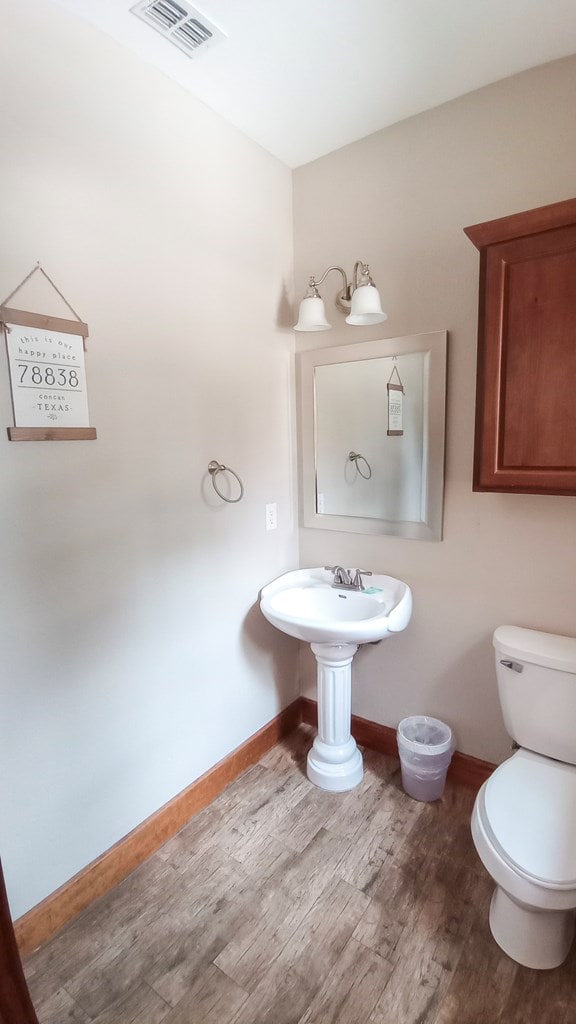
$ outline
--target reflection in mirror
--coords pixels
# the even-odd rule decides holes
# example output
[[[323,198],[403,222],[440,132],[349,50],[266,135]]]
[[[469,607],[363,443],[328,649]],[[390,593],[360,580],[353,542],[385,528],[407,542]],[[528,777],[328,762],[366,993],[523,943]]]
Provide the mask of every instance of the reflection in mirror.
[[[422,519],[422,477],[424,446],[423,421],[423,390],[426,356],[422,352],[315,367],[316,469],[316,511],[323,514],[369,517],[394,521]],[[400,379],[403,387],[402,414],[402,432],[388,433],[388,385],[394,373],[394,380]],[[355,459],[350,460],[350,449],[357,453]]]
[[[346,531],[390,534],[419,539],[441,539],[443,487],[446,331],[306,352],[300,355],[301,439],[302,469],[302,519],[305,526]]]

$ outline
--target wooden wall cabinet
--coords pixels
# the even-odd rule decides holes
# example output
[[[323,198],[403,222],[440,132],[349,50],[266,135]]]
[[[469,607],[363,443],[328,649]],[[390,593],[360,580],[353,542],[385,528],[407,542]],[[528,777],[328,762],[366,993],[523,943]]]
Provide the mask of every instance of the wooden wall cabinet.
[[[576,198],[466,228],[465,233],[480,250],[480,285],[474,474],[473,490],[507,492],[576,495]]]

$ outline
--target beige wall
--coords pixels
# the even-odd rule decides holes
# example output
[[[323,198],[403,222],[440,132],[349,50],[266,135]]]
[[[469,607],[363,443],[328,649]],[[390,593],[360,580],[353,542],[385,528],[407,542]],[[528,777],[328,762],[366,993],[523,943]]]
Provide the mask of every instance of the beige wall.
[[[347,327],[331,302],[340,282],[334,274],[321,289],[336,328],[323,334],[298,336],[298,344],[309,348],[444,329],[450,331],[449,352],[444,540],[438,543],[368,537],[307,529],[300,531],[301,566],[340,563],[391,573],[408,581],[414,593],[414,616],[405,634],[378,646],[361,648],[355,659],[354,710],[359,714],[394,727],[405,714],[434,714],[452,724],[460,750],[491,760],[500,760],[510,751],[496,696],[491,633],[499,623],[513,623],[572,635],[576,634],[576,498],[472,493],[471,486],[475,389],[478,253],[463,234],[464,226],[575,196],[576,177],[576,57],[511,78],[381,132],[297,170],[294,175],[296,293],[302,295],[308,275],[336,262],[351,271],[355,259],[368,260],[390,319],[383,325],[365,330]],[[302,651],[306,690],[313,692],[313,663],[307,652]]]
[[[91,416],[99,441],[90,443],[16,444],[0,437],[0,600],[1,606],[0,845],[14,916],[26,911],[260,727],[296,695],[296,644],[266,625],[254,604],[261,585],[298,562],[294,499],[293,341],[291,332],[292,220],[290,172],[174,85],[105,37],[44,0],[32,0],[32,6],[5,5],[0,50],[0,94],[3,98],[0,162],[0,299],[40,260],[91,328],[87,365]],[[495,760],[508,751],[495,693],[490,634],[503,621],[574,633],[574,499],[472,494],[471,471],[478,260],[461,230],[467,224],[574,195],[576,61],[566,61],[509,80],[371,137],[294,173],[298,292],[311,272],[368,258],[391,316],[384,329],[353,332],[341,325],[330,335],[299,337],[309,347],[448,328],[450,333],[445,540],[437,544],[303,530],[300,537],[302,565],[344,562],[400,575],[413,586],[416,613],[405,635],[358,653],[355,668],[355,711],[390,725],[412,712],[436,713],[453,724],[460,749]],[[222,459],[242,474],[247,494],[238,506],[218,502],[205,472],[210,458]],[[66,308],[36,281],[17,304],[62,316]],[[0,364],[0,414],[12,423],[7,366]],[[278,502],[279,530],[264,532],[264,506]],[[302,649],[305,690],[313,687],[313,667]]]
[[[291,172],[164,77],[141,64],[131,53],[50,3],[33,0],[32,5],[4,4],[0,47],[1,143],[0,158],[0,300],[7,296],[38,259],[91,328],[87,366],[91,421],[98,431],[97,442],[15,444],[0,434],[0,633],[0,844],[14,916],[18,916],[107,848],[259,728],[296,696],[296,646],[266,624],[254,606],[260,586],[297,562],[293,469],[293,335],[282,323],[292,287]],[[207,464],[214,457],[232,466],[244,479],[245,499],[234,506],[219,502],[206,475]],[[13,304],[67,316],[66,308],[45,289],[32,288],[18,295]],[[0,358],[0,424],[12,423],[6,357]],[[278,502],[278,530],[265,532],[265,503]]]

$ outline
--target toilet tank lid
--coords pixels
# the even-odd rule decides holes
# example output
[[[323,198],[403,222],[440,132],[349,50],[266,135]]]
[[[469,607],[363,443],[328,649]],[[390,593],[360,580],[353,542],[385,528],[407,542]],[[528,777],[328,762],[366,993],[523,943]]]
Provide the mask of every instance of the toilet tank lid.
[[[493,636],[493,643],[497,652],[514,659],[567,672],[576,673],[576,638],[569,637],[548,633],[522,627],[505,625],[497,627]]]

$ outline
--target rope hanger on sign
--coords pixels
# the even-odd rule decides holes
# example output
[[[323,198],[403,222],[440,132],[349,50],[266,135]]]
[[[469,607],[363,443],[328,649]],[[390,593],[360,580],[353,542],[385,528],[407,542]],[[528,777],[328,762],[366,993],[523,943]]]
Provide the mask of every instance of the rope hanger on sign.
[[[42,274],[52,288],[58,295],[79,323],[82,328],[78,333],[84,338],[84,349],[86,349],[86,338],[88,334],[87,328],[85,323],[60,290],[52,279],[44,269],[38,260],[36,264],[32,269],[16,287],[0,304],[0,310],[4,311],[4,309],[10,301],[26,284],[38,271]],[[10,330],[2,317],[0,324],[6,331]]]

